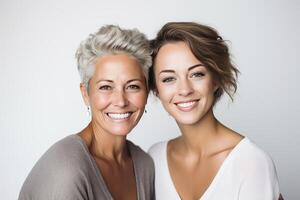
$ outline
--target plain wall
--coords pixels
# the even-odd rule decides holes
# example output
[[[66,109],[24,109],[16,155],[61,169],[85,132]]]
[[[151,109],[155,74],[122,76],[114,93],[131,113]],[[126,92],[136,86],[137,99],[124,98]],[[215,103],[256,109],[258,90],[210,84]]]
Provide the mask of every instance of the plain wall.
[[[298,126],[299,120],[299,106],[300,98],[299,91],[300,13],[300,2],[295,0],[285,1],[272,0],[266,1],[257,0],[245,1],[199,1],[169,1],[136,1],[64,0],[26,0],[0,0],[0,7],[0,132],[1,136],[0,145],[0,183],[1,199],[9,200],[16,199],[23,182],[36,161],[52,144],[65,136],[79,132],[90,121],[79,90],[79,80],[74,55],[80,42],[104,24],[118,24],[122,27],[137,28],[146,34],[149,38],[153,38],[161,26],[168,21],[194,21],[210,25],[216,28],[225,40],[229,39],[234,61],[241,72],[237,94],[232,104],[226,96],[215,108],[216,117],[230,127],[250,138],[271,155],[276,165],[279,178],[281,191],[287,200],[300,200],[299,183],[300,177],[299,173],[300,165],[299,157],[300,147]],[[151,96],[148,101],[146,113],[129,138],[146,150],[155,142],[175,137],[179,132],[172,118],[165,113],[157,99]]]

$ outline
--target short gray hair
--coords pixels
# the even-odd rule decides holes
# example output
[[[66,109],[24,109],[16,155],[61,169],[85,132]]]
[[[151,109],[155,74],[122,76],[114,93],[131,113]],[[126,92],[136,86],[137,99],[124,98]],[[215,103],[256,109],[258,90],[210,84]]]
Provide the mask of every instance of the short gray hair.
[[[90,34],[88,38],[82,42],[76,53],[78,69],[81,79],[81,81],[88,90],[89,86],[89,81],[93,75],[94,71],[94,65],[97,58],[107,55],[112,55],[122,53],[126,53],[131,56],[137,59],[141,66],[143,70],[146,79],[146,83],[148,83],[148,71],[152,64],[152,60],[151,55],[152,52],[150,47],[149,42],[144,34],[140,32],[136,29],[123,29],[116,25],[107,25],[100,28],[96,33]]]

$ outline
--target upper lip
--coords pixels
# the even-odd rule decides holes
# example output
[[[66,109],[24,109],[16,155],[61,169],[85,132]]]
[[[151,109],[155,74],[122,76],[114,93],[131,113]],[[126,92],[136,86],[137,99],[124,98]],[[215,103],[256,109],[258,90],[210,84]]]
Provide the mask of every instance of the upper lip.
[[[199,101],[199,99],[191,99],[193,100],[189,100],[179,101],[175,102],[175,104],[187,103],[197,101]]]
[[[109,112],[106,112],[106,114],[110,114],[108,113],[115,114],[120,114],[129,113],[133,113],[133,111],[121,111],[119,112],[113,111]]]

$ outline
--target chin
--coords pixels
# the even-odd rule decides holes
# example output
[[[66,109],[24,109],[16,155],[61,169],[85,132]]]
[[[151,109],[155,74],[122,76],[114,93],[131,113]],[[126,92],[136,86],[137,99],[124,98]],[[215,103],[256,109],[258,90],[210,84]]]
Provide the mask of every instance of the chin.
[[[203,117],[205,116],[200,113],[195,114],[194,112],[194,114],[188,113],[186,113],[186,115],[179,113],[181,114],[176,115],[172,115],[174,119],[175,119],[178,124],[185,125],[192,125],[196,124],[203,119]]]
[[[187,118],[183,119],[179,119],[179,118],[175,121],[179,124],[184,125],[193,125],[200,121],[199,119],[185,119]]]
[[[117,136],[126,136],[130,133],[132,129],[124,128],[112,128],[110,131],[111,134]]]

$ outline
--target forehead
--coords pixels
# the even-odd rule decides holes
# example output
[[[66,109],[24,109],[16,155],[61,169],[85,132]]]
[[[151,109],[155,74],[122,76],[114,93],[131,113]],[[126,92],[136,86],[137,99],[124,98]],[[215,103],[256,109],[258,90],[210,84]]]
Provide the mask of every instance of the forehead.
[[[127,54],[117,54],[115,55],[106,55],[97,59],[94,66],[95,67],[95,71],[93,76],[99,78],[116,79],[137,78],[141,78],[144,76],[142,68],[137,59]]]
[[[190,47],[184,42],[171,42],[173,43],[168,43],[162,46],[158,52],[155,62],[155,67],[160,69],[180,67],[180,68],[193,66],[193,65],[197,64],[202,63],[201,61],[196,58],[190,49]]]

